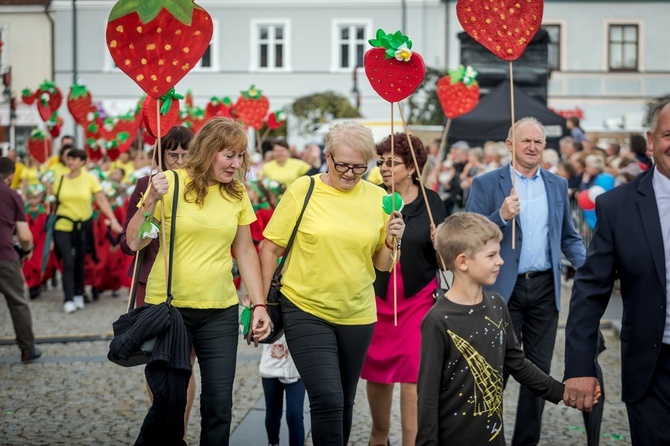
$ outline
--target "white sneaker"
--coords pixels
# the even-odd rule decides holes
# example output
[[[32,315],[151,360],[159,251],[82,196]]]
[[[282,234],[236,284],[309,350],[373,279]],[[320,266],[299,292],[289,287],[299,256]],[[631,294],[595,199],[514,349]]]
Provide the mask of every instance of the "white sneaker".
[[[69,314],[74,312],[78,309],[73,301],[66,301],[63,306],[65,313]]]
[[[73,301],[76,308],[77,309],[82,310],[80,309],[84,309],[85,305],[83,296],[77,295],[73,297]]]

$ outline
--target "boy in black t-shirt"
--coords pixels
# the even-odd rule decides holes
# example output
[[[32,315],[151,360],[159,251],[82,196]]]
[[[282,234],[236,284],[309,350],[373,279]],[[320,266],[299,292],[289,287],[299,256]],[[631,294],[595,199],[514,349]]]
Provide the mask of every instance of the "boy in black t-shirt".
[[[483,216],[472,213],[457,213],[448,218],[436,230],[436,248],[454,275],[453,287],[427,313],[421,324],[422,337],[418,386],[418,426],[417,445],[461,444],[470,446],[483,445],[505,445],[503,430],[503,367],[520,383],[537,395],[556,404],[563,399],[564,385],[547,375],[526,358],[515,337],[505,300],[496,293],[483,291],[481,286],[494,284],[503,263],[499,245],[502,235],[498,227]]]

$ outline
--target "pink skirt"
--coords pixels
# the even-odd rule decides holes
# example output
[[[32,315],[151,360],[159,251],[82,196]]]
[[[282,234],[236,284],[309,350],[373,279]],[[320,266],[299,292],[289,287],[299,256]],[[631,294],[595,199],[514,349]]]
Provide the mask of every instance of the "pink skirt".
[[[394,323],[393,273],[390,277],[386,300],[376,297],[378,319],[366,357],[361,374],[361,378],[370,381],[383,384],[402,383],[416,383],[418,378],[419,361],[421,337],[420,332],[420,325],[421,321],[434,302],[432,294],[438,282],[434,279],[415,295],[405,299],[404,288],[400,271],[400,264],[397,264],[397,327]]]

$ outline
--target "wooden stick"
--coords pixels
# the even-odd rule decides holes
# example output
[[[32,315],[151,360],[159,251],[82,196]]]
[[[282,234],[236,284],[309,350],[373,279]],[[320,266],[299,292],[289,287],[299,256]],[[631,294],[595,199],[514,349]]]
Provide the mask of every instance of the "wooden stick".
[[[403,110],[399,107],[400,114],[408,141],[410,150],[419,181],[421,190],[431,226],[436,227],[432,213],[429,205],[427,196],[424,184],[422,178],[422,173],[419,167],[415,152],[413,145],[411,141],[410,135],[404,115]],[[447,269],[445,263],[441,255],[437,252],[438,257],[440,261],[442,267],[445,272]],[[448,128],[449,120],[447,124],[446,128]]]
[[[512,164],[513,168],[512,179],[512,191],[515,191],[516,181],[516,169],[515,146],[515,135],[516,131],[514,126],[515,122],[514,90],[513,72],[513,68],[512,61],[509,62],[510,84],[511,115],[511,126],[512,130],[511,134],[512,148]],[[516,223],[514,217],[511,222],[512,226],[512,240],[511,246],[514,251],[515,247],[515,240],[516,238],[515,233],[516,233],[515,229]]]
[[[133,267],[133,273],[129,290],[129,297],[126,312],[130,311],[130,305],[132,297],[132,291],[136,286],[137,288],[137,284],[136,282],[138,278],[137,277],[138,268],[136,267],[137,263],[139,260],[139,254],[140,250],[138,250],[135,254],[134,258]]]
[[[166,240],[165,227],[165,204],[164,195],[161,198],[161,241],[163,248],[163,257],[166,287],[168,280],[168,257],[167,252],[168,246]],[[160,170],[163,171],[163,163],[161,149],[161,132],[160,109],[160,99],[156,103],[157,131],[157,143],[156,147],[158,159],[158,165]],[[172,204],[174,207],[175,203]]]
[[[266,127],[266,129],[260,139],[260,142],[258,143],[257,152],[262,154],[262,143],[266,138],[270,131],[270,127]]]
[[[397,241],[395,235],[393,238],[393,246],[392,259],[393,263],[391,268],[391,272],[393,276],[393,285],[394,307],[394,326],[397,326],[397,269],[395,268],[397,261]],[[393,218],[393,213],[395,209],[395,180],[394,169],[392,166],[391,171],[391,206],[391,211],[390,218]],[[394,139],[394,110],[393,103],[391,103],[391,159],[393,164],[395,150],[394,149],[395,142]],[[399,108],[400,104],[398,104]]]
[[[438,153],[438,157],[437,161],[441,163],[444,158],[446,158],[446,146],[447,136],[452,120],[451,118],[448,118],[442,135]],[[403,124],[405,124],[404,117],[403,118]],[[405,130],[407,134],[407,129],[405,129]],[[402,111],[401,114],[402,117]]]

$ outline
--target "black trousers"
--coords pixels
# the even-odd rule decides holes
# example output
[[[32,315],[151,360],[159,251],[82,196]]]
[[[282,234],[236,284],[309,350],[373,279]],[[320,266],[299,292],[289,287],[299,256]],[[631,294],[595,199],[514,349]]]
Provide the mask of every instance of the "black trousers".
[[[296,366],[306,388],[309,399],[313,441],[314,446],[332,445],[342,446],[347,444],[351,430],[354,400],[362,366],[373,334],[375,324],[361,325],[340,325],[331,323],[301,310],[284,296],[281,301],[287,343]]]
[[[62,279],[62,283],[65,301],[72,301],[75,295],[84,295],[86,240],[85,233],[81,231],[72,232],[54,231],[54,241],[62,260],[63,266]]]
[[[518,340],[522,345],[526,357],[545,373],[549,374],[558,325],[558,311],[556,307],[553,275],[551,270],[528,278],[519,275],[508,304],[508,308],[512,321],[515,334]],[[519,394],[512,446],[533,446],[538,444],[540,438],[542,415],[545,401],[541,398],[533,395],[525,386],[521,386]]]
[[[626,403],[629,420],[632,444],[634,446],[665,446],[670,445],[670,430],[668,426],[670,419],[670,345],[662,344],[658,361],[647,392],[642,399],[634,403]]]

